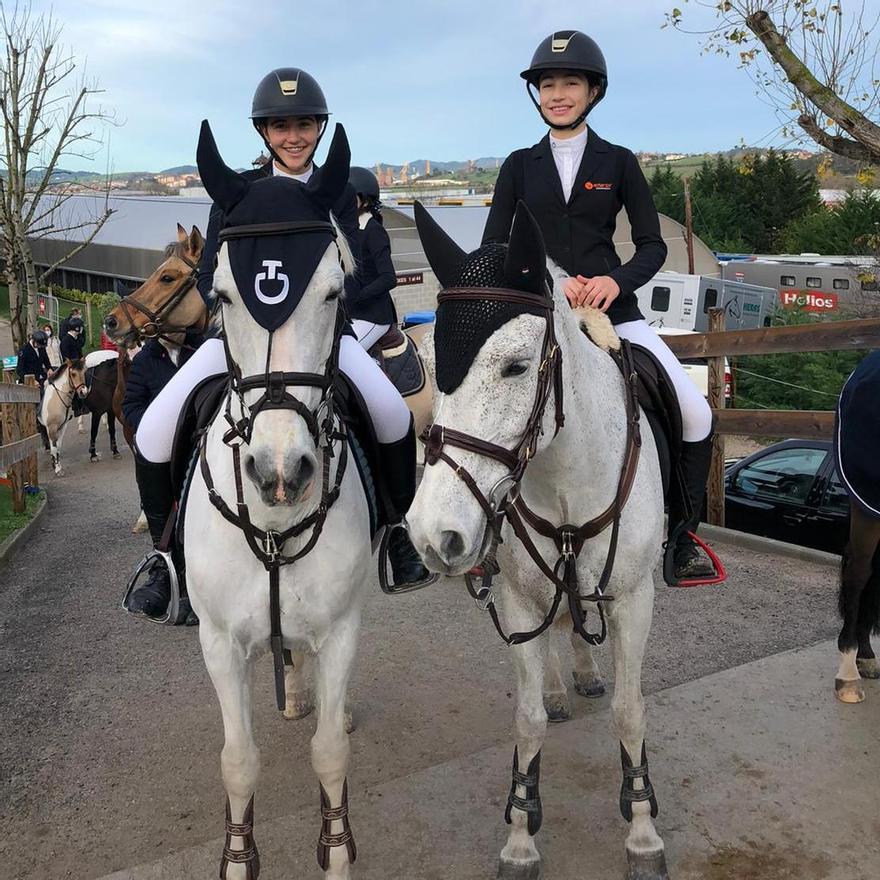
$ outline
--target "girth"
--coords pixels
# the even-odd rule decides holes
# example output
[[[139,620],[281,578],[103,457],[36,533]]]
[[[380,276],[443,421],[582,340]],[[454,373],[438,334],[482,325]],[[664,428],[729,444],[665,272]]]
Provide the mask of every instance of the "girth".
[[[535,453],[551,388],[554,392],[556,434],[564,424],[561,353],[555,335],[552,298],[502,289],[456,288],[442,291],[438,297],[438,305],[448,299],[500,299],[542,309],[545,313],[546,325],[534,404],[522,438],[513,450],[437,424],[427,426],[421,438],[426,445],[425,456],[426,466],[432,466],[442,460],[453,469],[483,509],[491,537],[488,550],[482,562],[483,574],[481,587],[475,588],[469,574],[465,576],[467,587],[478,606],[488,611],[497,631],[507,644],[520,644],[538,636],[553,623],[563,596],[567,598],[575,631],[590,644],[602,644],[607,633],[603,604],[614,599],[604,593],[611,576],[617,547],[620,517],[635,480],[641,445],[636,374],[628,341],[622,340],[621,352],[611,353],[624,378],[627,432],[624,456],[614,500],[601,514],[580,525],[564,524],[557,527],[530,509],[519,494],[521,481],[528,463]],[[499,571],[495,557],[505,516],[509,520],[512,530],[539,569],[555,586],[555,594],[549,610],[541,624],[532,631],[506,634],[501,626],[495,605],[492,580]],[[578,583],[577,559],[585,543],[605,530],[610,524],[612,532],[605,564],[598,582],[590,594],[582,594]],[[443,449],[452,446],[498,461],[510,471],[492,487],[487,498],[468,471]],[[553,541],[560,555],[552,568],[543,558],[532,540],[529,529]],[[583,602],[595,603],[601,627],[595,633],[587,628]]]

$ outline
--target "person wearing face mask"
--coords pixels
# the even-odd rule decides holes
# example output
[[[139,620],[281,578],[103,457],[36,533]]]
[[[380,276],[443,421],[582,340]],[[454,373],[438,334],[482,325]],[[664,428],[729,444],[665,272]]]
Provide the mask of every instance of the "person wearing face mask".
[[[528,68],[521,72],[529,97],[550,130],[536,146],[512,152],[501,167],[482,242],[507,242],[517,202],[523,200],[542,229],[548,254],[567,274],[561,285],[572,307],[591,306],[606,312],[619,336],[650,350],[665,368],[679,399],[683,429],[681,463],[691,514],[681,493],[672,493],[669,508],[670,535],[677,535],[674,553],[676,579],[701,579],[714,574],[714,568],[686,532],[696,530],[706,485],[712,446],[712,416],[710,408],[677,359],[640,313],[635,290],[650,280],[661,268],[668,253],[651,193],[634,153],[604,140],[586,122],[588,114],[605,96],[608,86],[607,63],[597,43],[581,31],[567,30],[554,33],[540,43]],[[612,241],[620,208],[626,209],[636,253],[623,264]]]
[[[255,90],[250,119],[272,158],[261,167],[241,174],[250,181],[277,174],[307,184],[315,170],[314,155],[326,128],[329,112],[321,86],[310,74],[299,68],[277,68],[264,77]],[[170,463],[174,434],[180,412],[191,390],[202,380],[228,371],[222,340],[208,338],[177,372],[143,413],[136,435],[136,476],[144,510],[155,544],[160,540],[174,500]],[[396,517],[401,521],[415,493],[415,437],[411,414],[394,386],[349,331],[340,340],[339,367],[355,384],[369,411],[378,442],[383,472]],[[405,528],[394,528],[388,545],[395,588],[412,588],[432,580],[411,543]],[[197,269],[197,286],[209,309],[213,309],[212,291],[219,232],[226,218],[216,203],[211,209],[203,254]],[[170,600],[170,578],[154,577],[132,594],[127,610],[153,618],[162,618]],[[349,185],[331,212],[358,261],[358,224],[354,189]]]
[[[55,337],[51,324],[46,323],[42,329],[48,339],[46,349],[49,362],[53,371],[59,367],[62,361],[60,350],[60,341]]]

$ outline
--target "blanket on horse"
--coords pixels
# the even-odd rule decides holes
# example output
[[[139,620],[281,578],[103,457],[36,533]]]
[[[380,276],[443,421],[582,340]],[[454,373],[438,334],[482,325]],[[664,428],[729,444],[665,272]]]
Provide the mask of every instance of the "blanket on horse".
[[[852,501],[871,516],[880,517],[880,466],[877,461],[877,450],[880,441],[880,349],[868,355],[851,374],[844,386],[839,399],[836,413],[834,437],[834,454],[837,470]]]

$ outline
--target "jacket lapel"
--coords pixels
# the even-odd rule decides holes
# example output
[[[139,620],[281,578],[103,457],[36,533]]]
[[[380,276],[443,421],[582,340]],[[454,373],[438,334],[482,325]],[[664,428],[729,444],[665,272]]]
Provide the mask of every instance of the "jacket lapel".
[[[531,154],[550,189],[561,206],[565,206],[565,201],[557,167],[552,155],[548,134],[536,145],[531,149]]]
[[[597,135],[592,129],[588,127],[588,138],[580,166],[574,180],[570,197],[569,204],[584,189],[584,185],[591,180],[594,173],[601,164],[609,150],[609,144]]]

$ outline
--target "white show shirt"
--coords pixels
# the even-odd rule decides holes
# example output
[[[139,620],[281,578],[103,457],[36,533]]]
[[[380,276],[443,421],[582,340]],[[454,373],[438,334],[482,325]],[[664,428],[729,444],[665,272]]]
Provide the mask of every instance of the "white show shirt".
[[[551,152],[559,174],[565,201],[569,200],[576,175],[582,160],[588,137],[588,129],[585,127],[584,131],[573,137],[566,139],[556,138],[551,131],[549,138]]]

